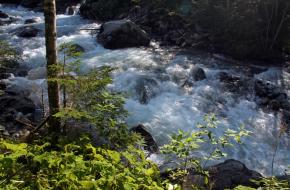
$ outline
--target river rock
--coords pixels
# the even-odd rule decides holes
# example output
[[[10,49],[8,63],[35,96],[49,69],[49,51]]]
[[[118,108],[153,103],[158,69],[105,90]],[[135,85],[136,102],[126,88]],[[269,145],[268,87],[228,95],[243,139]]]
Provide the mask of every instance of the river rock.
[[[218,75],[218,77],[220,81],[225,87],[227,90],[233,93],[238,93],[238,94],[247,92],[249,89],[249,82],[248,78],[242,78],[238,76],[235,76],[226,72],[220,72]]]
[[[190,77],[195,81],[200,81],[206,79],[206,75],[204,70],[202,68],[195,66],[191,69],[190,73]]]
[[[141,124],[137,126],[132,128],[131,131],[139,134],[144,138],[145,142],[145,150],[149,151],[150,153],[154,153],[158,151],[158,146],[155,140],[151,134],[146,130],[145,126],[144,126]]]
[[[157,94],[158,86],[158,84],[156,80],[149,78],[139,78],[136,82],[136,92],[138,96],[139,102],[142,104],[147,104],[150,100],[152,98]]]
[[[23,125],[17,122],[16,119],[19,114],[23,115],[26,119],[33,122],[34,121],[34,117],[33,117],[36,107],[32,101],[31,99],[27,98],[24,94],[15,92],[6,92],[5,94],[0,96],[0,122],[1,124],[5,124],[6,129],[9,133],[13,133],[22,127],[23,127]]]
[[[36,37],[40,31],[40,30],[32,26],[25,26],[27,27],[23,27],[16,29],[16,35],[20,37],[27,38],[29,38]]]
[[[1,11],[0,12],[0,18],[9,18],[9,15]]]
[[[24,24],[30,24],[39,23],[40,22],[40,18],[37,17],[35,18],[26,19],[24,22]]]
[[[15,76],[11,73],[0,73],[0,80],[3,79],[15,78],[13,77]]]
[[[28,98],[24,97],[21,95],[9,95],[7,94],[0,97],[0,114],[3,114],[7,109],[11,109],[15,110],[24,114],[34,113],[35,107],[34,103]]]
[[[231,159],[232,160],[226,160],[225,162],[209,168],[210,181],[213,182],[213,190],[217,190],[232,189],[240,185],[251,187],[257,187],[256,184],[251,181],[252,180],[257,180],[261,178],[262,176],[261,174],[255,171],[248,169],[244,164],[239,161]]]
[[[265,82],[261,80],[256,80],[255,83],[254,88],[256,96],[260,98],[260,99],[259,103],[262,105],[267,106],[272,110],[277,111],[281,109],[288,109],[289,102],[288,97],[288,96],[284,91],[283,93],[283,89],[280,87],[270,83],[271,82]]]
[[[72,6],[68,7],[66,12],[67,12],[68,15],[74,15],[75,13],[76,6],[75,8],[75,6]]]
[[[110,49],[117,49],[131,47],[149,46],[150,40],[150,39],[146,32],[130,20],[115,20],[117,21],[112,21],[104,23],[101,27],[100,30],[99,34],[97,38],[100,44],[101,43],[105,48]]]

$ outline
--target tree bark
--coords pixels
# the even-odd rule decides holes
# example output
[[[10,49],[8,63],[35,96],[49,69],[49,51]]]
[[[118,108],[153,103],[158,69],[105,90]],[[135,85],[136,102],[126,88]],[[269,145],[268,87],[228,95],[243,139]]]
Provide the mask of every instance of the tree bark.
[[[59,86],[57,81],[52,79],[56,79],[58,75],[57,68],[57,59],[56,36],[56,7],[55,0],[44,0],[44,6],[45,28],[45,35],[46,47],[47,69],[47,74],[48,94],[49,104],[50,116],[51,116],[48,123],[50,127],[51,132],[60,132],[60,122],[58,118],[54,117],[55,114],[60,111],[59,96]]]

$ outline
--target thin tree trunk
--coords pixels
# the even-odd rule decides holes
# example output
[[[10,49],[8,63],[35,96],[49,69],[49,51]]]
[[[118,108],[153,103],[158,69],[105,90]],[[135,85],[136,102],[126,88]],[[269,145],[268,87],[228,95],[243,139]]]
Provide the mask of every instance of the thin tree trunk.
[[[44,0],[44,5],[45,27],[45,33],[46,47],[47,69],[47,74],[48,82],[47,80],[48,88],[48,94],[50,114],[51,117],[48,123],[49,123],[50,128],[51,132],[56,132],[56,133],[60,132],[60,122],[56,117],[52,117],[59,111],[60,107],[59,102],[59,86],[56,80],[50,80],[52,79],[56,79],[58,74],[57,73],[57,61],[56,38],[56,7],[55,0]]]

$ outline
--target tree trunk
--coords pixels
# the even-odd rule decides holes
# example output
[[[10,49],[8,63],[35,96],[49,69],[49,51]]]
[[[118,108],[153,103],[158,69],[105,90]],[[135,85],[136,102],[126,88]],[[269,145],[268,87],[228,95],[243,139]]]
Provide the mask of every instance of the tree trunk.
[[[50,116],[49,124],[51,132],[56,132],[56,133],[60,132],[60,122],[57,117],[53,117],[59,110],[60,109],[59,100],[59,86],[57,81],[51,79],[56,79],[58,75],[57,68],[56,69],[57,64],[57,60],[56,37],[56,9],[55,0],[44,0],[44,6],[45,28],[45,35],[46,47],[47,69],[47,75],[48,93]]]

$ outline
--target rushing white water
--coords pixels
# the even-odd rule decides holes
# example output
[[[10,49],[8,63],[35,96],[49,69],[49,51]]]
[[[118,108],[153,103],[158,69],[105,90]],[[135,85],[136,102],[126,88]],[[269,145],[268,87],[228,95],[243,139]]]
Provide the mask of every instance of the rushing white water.
[[[245,144],[237,146],[234,150],[227,150],[229,158],[235,158],[246,164],[249,168],[254,169],[264,174],[269,175],[271,171],[271,163],[275,145],[277,141],[277,133],[281,117],[276,113],[263,111],[255,102],[255,98],[251,89],[244,93],[234,94],[227,90],[218,79],[218,73],[223,71],[246,77],[248,65],[234,65],[223,63],[222,59],[217,59],[218,56],[214,56],[204,53],[193,55],[179,52],[173,48],[160,48],[155,43],[149,48],[132,48],[112,51],[104,49],[89,32],[79,29],[97,27],[98,24],[83,19],[78,16],[58,15],[57,19],[58,33],[58,44],[65,42],[74,42],[84,47],[85,52],[82,58],[83,63],[82,67],[84,71],[94,67],[108,65],[118,68],[114,74],[114,82],[110,87],[116,90],[127,92],[128,96],[125,107],[130,113],[127,121],[129,126],[135,126],[139,124],[144,124],[156,139],[159,146],[169,141],[167,136],[181,129],[188,131],[196,131],[196,123],[201,122],[205,114],[215,113],[220,121],[217,133],[221,133],[226,128],[236,129],[243,123],[247,130],[253,131],[253,135],[243,140]],[[45,46],[43,32],[37,37],[28,39],[20,38],[10,32],[22,26],[25,19],[39,17],[41,22],[33,25],[43,31],[44,27],[42,13],[36,13],[20,7],[6,7],[2,5],[0,10],[16,17],[18,21],[6,26],[1,26],[1,39],[5,39],[22,50],[24,63],[32,70],[27,78],[17,77],[9,80],[10,84],[19,87],[31,89],[31,97],[39,103],[40,94],[45,85],[45,73],[41,67],[45,66]],[[136,90],[137,81],[141,78],[154,79],[158,83],[155,91],[155,95],[146,105],[139,103]],[[280,140],[279,148],[275,160],[275,174],[282,174],[290,162],[290,140],[284,135]],[[194,83],[192,87],[182,87],[182,82],[188,77],[191,68],[195,65],[202,67],[206,73],[208,79]],[[271,83],[280,84],[282,71],[280,67],[272,67],[263,72],[256,74],[250,77],[271,81]],[[158,155],[153,155],[151,159],[159,161]]]

